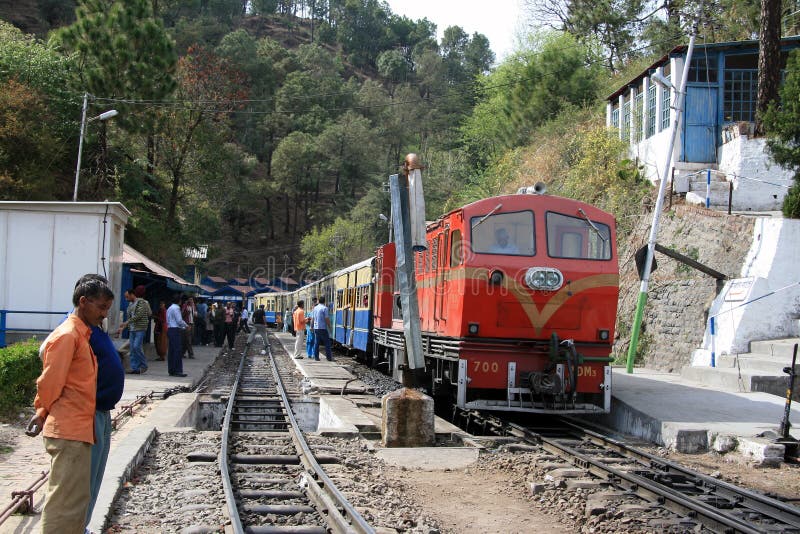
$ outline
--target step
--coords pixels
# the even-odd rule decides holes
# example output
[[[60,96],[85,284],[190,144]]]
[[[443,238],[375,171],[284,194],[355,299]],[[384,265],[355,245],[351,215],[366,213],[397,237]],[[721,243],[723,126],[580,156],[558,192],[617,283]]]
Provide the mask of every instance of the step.
[[[782,339],[757,341],[751,341],[750,348],[751,353],[763,354],[786,359],[786,366],[790,364],[795,344],[800,345],[800,338],[786,338]],[[800,359],[800,355],[797,357]]]
[[[783,375],[783,369],[791,365],[790,358],[774,358],[761,354],[746,353],[748,354],[728,355],[721,355],[716,358],[716,365],[720,368],[737,368],[750,371],[757,371],[769,375]],[[800,371],[800,363],[796,363],[795,368],[796,372]]]
[[[681,371],[681,376],[687,379],[717,390],[736,392],[763,392],[785,398],[789,377],[785,374],[770,374],[763,371],[731,368],[715,367],[700,367],[686,366]],[[800,400],[800,384],[796,384],[793,399]]]

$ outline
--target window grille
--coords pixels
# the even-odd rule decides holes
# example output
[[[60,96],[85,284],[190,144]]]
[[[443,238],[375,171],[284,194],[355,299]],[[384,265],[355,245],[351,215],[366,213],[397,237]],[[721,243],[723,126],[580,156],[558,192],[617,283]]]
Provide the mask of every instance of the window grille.
[[[652,83],[648,86],[647,99],[647,124],[646,139],[654,135],[656,130],[656,84]]]
[[[641,92],[637,92],[634,102],[634,112],[635,134],[635,142],[640,142],[643,138],[643,116],[644,94]]]
[[[626,101],[623,105],[622,120],[621,133],[622,131],[622,139],[627,142],[630,142],[630,128],[631,108],[630,101]]]
[[[662,104],[661,113],[661,131],[669,128],[671,119],[670,115],[671,97],[670,89],[666,87],[661,87],[661,100]],[[669,80],[670,76],[665,77]]]
[[[726,69],[724,76],[724,122],[754,121],[756,111],[758,76],[756,69]]]

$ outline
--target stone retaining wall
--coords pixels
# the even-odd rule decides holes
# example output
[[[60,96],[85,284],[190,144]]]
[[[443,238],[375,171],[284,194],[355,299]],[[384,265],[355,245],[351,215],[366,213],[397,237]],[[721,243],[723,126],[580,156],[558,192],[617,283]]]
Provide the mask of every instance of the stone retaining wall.
[[[693,350],[701,346],[705,327],[707,311],[717,292],[717,280],[656,252],[657,269],[651,276],[638,347],[636,365],[678,373],[682,367],[690,364]],[[729,215],[700,207],[681,204],[662,214],[657,240],[660,245],[672,249],[730,277],[738,277],[753,238],[754,217]],[[640,286],[633,255],[638,248],[646,244],[653,213],[645,213],[630,236],[619,236],[620,254],[620,296],[614,353],[620,363],[625,361],[629,345],[630,333]]]

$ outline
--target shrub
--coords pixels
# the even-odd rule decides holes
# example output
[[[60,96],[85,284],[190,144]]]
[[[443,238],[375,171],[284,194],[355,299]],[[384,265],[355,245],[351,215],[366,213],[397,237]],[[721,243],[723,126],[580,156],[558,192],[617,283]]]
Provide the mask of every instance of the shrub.
[[[35,340],[13,344],[0,350],[0,389],[3,393],[0,397],[0,414],[10,415],[20,408],[30,406],[33,402],[36,391],[36,380],[43,368],[38,353],[40,342]]]

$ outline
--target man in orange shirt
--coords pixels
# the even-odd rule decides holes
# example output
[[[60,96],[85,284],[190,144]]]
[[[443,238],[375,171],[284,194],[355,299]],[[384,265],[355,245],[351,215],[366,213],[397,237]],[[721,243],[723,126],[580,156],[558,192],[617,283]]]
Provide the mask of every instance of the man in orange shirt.
[[[296,338],[294,350],[294,356],[296,359],[300,359],[304,358],[305,348],[305,331],[306,319],[304,309],[304,301],[300,300],[297,304],[296,308],[293,313],[293,322]]]
[[[51,456],[51,466],[48,484],[48,492],[41,519],[43,534],[56,533],[83,533],[90,496],[91,448],[94,441],[94,422],[97,387],[97,362],[89,343],[91,327],[100,325],[110,309],[114,295],[107,284],[97,279],[88,279],[76,285],[73,295],[74,312],[47,337],[41,351],[43,370],[37,381],[37,393],[34,403],[36,413],[29,422],[26,433],[33,437],[43,431],[45,449]]]

